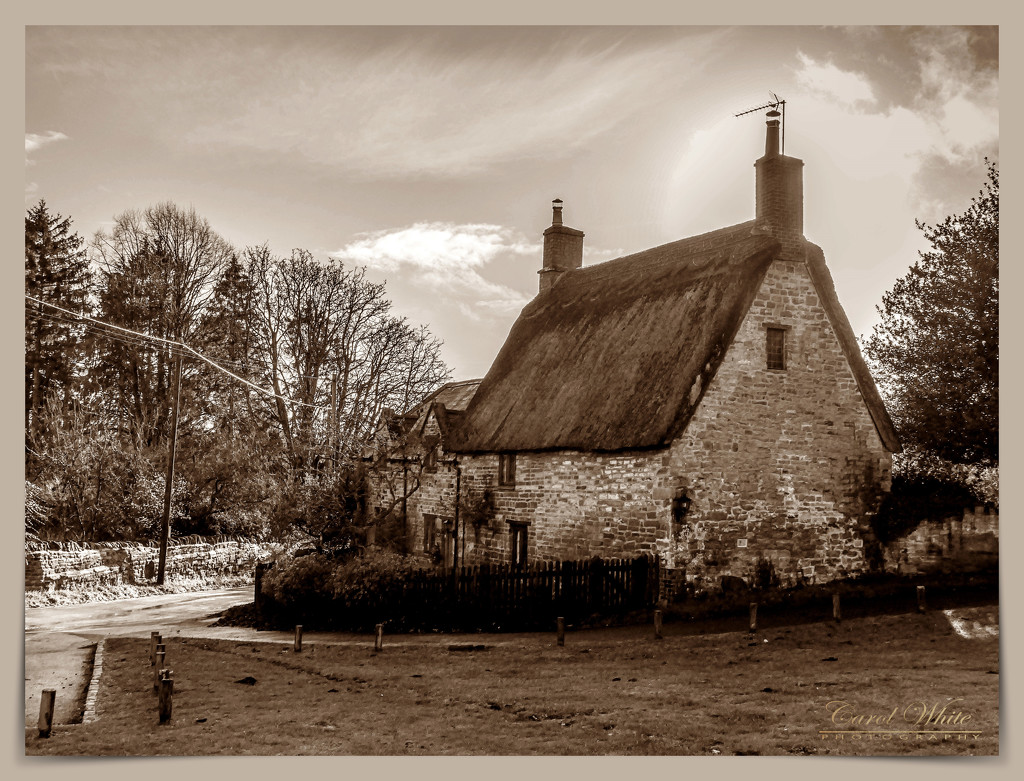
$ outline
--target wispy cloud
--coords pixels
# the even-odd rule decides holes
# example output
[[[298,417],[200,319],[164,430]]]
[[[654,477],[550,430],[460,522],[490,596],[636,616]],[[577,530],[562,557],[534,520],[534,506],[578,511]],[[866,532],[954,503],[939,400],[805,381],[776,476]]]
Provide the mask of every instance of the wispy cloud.
[[[541,47],[533,57],[506,46],[439,53],[436,46],[406,36],[389,46],[360,52],[357,59],[339,49],[332,51],[327,65],[313,57],[279,58],[263,81],[236,85],[238,94],[222,94],[224,106],[204,117],[183,136],[195,149],[250,149],[274,156],[283,154],[355,175],[376,178],[420,176],[461,177],[492,170],[498,165],[524,159],[562,159],[631,119],[645,107],[650,91],[670,82],[677,88],[700,75],[696,65],[707,49],[707,42],[697,37],[688,45],[653,43],[640,46],[565,44]]]
[[[401,275],[404,280],[440,299],[454,303],[467,315],[474,318],[515,312],[529,300],[528,296],[507,286],[487,279],[483,273],[488,265],[505,257],[520,255],[540,255],[540,247],[505,227],[487,224],[457,224],[441,222],[423,222],[399,229],[360,234],[353,242],[330,254],[384,273]]]
[[[46,146],[59,141],[67,140],[70,138],[65,134],[58,131],[48,131],[42,134],[30,133],[26,133],[25,138],[25,142],[26,164],[34,164],[29,156]]]
[[[869,104],[875,101],[874,91],[866,76],[850,71],[841,69],[831,62],[818,62],[800,51],[798,55],[801,65],[796,74],[798,84],[809,91],[828,98],[848,108],[856,108],[858,104]]]

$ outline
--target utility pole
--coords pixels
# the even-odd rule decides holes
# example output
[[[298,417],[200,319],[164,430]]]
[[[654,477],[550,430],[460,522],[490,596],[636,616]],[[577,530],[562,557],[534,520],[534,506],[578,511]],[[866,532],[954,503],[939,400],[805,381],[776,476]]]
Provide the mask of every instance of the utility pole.
[[[176,365],[176,378],[174,404],[173,406],[166,480],[163,514],[160,541],[159,564],[158,568],[157,585],[164,585],[166,565],[166,560],[170,529],[170,513],[176,450],[176,439],[180,400],[182,359],[179,355]]]
[[[338,417],[337,404],[337,395],[338,373],[333,372],[331,382],[331,402],[329,426],[328,439],[328,446],[332,475],[336,472],[337,464],[337,421]]]

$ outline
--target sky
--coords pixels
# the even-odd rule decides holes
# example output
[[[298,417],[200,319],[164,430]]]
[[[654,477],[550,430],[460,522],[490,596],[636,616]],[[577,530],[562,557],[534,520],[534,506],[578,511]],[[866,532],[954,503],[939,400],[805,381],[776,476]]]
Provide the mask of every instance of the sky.
[[[29,26],[25,35],[25,209],[43,199],[87,239],[123,212],[168,201],[194,209],[237,248],[266,243],[279,256],[298,248],[367,268],[370,279],[385,282],[396,313],[438,335],[454,380],[484,376],[520,310],[537,293],[543,231],[551,222],[551,200],[563,199],[565,224],[585,232],[585,266],[754,217],[754,162],[764,151],[764,112],[733,116],[777,96],[786,100],[785,152],[804,161],[804,235],[821,246],[855,334],[870,335],[882,296],[928,246],[914,220],[934,223],[966,209],[985,181],[985,158],[999,161],[998,33],[996,27],[139,27]]]

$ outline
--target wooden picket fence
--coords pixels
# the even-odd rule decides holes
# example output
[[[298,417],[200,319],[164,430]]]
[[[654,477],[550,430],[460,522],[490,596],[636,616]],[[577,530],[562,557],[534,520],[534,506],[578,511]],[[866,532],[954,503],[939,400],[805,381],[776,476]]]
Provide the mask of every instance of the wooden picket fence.
[[[462,568],[446,575],[426,572],[418,573],[403,586],[402,603],[416,606],[426,617],[435,613],[437,619],[463,629],[549,629],[559,615],[571,622],[613,616],[649,607],[656,601],[658,592],[658,563],[656,557],[641,556],[630,560],[597,558],[580,561],[545,562],[521,569],[508,565],[484,565]]]
[[[657,556],[641,556],[631,559],[592,559],[580,561],[544,562],[527,567],[482,564],[447,572],[418,571],[384,589],[366,593],[358,602],[335,606],[319,623],[332,628],[368,631],[383,622],[392,630],[502,631],[551,630],[558,616],[570,623],[590,622],[648,608],[657,600],[659,563]],[[275,611],[263,595],[257,597],[257,606],[266,617]],[[315,621],[313,616],[305,616],[306,624]]]

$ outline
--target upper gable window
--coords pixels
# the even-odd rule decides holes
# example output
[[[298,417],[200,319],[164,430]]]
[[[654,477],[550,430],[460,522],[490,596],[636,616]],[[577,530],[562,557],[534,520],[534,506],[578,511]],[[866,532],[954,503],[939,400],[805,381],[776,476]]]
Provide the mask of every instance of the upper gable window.
[[[786,367],[786,328],[768,327],[766,331],[766,339],[767,369],[784,370]]]
[[[498,486],[514,486],[516,474],[516,453],[499,453],[498,476]]]
[[[437,466],[438,454],[438,448],[434,445],[424,454],[422,463],[424,471],[435,471]]]

